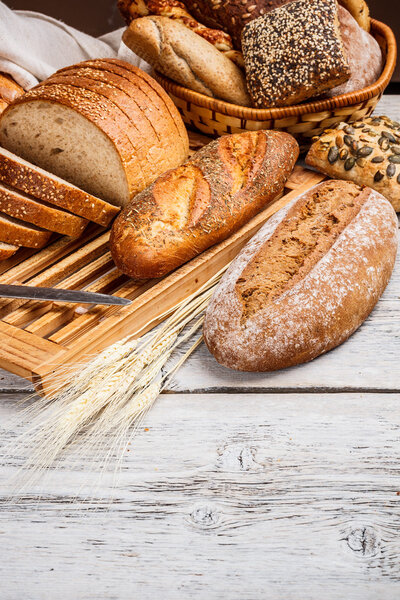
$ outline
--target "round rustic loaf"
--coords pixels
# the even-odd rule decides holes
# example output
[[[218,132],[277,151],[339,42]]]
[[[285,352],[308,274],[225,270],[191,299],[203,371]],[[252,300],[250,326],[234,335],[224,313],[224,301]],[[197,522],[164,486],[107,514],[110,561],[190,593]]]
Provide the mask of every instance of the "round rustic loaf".
[[[230,368],[246,371],[271,371],[288,367],[311,360],[345,341],[362,323],[371,311],[387,285],[393,269],[397,248],[397,217],[390,203],[376,191],[346,181],[328,181],[317,186],[295,200],[269,220],[244,248],[227,271],[212,298],[206,312],[204,331],[205,342],[217,361]]]
[[[5,148],[76,185],[88,192],[119,206],[124,206],[132,197],[145,188],[166,170],[178,166],[186,159],[188,152],[188,137],[179,113],[164,90],[151,78],[140,70],[122,61],[111,59],[84,62],[57,73],[13,103],[0,117],[0,142]],[[110,73],[102,79],[98,73]]]

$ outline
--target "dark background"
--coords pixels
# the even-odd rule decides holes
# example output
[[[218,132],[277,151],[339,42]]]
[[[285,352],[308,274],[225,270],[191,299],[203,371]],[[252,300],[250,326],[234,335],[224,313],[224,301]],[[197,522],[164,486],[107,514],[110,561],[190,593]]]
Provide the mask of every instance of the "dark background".
[[[44,13],[62,20],[67,23],[92,35],[98,36],[120,27],[124,24],[122,19],[119,15],[115,0],[6,0],[5,4],[14,9],[32,10]],[[392,27],[396,35],[397,40],[400,40],[400,11],[399,0],[368,0],[372,17],[383,21]],[[398,64],[393,80],[400,83],[400,64]]]

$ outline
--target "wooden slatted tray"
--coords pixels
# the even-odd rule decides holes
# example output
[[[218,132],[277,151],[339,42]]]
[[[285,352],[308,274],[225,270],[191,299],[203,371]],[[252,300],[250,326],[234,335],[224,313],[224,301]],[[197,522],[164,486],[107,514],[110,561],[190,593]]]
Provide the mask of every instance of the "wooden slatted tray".
[[[61,365],[82,363],[94,353],[130,333],[141,335],[157,323],[161,315],[192,293],[235,257],[239,250],[270,216],[296,196],[322,180],[323,176],[297,166],[288,182],[283,195],[229,239],[213,247],[161,280],[139,281],[130,280],[114,267],[108,247],[109,231],[92,224],[80,239],[62,237],[53,241],[40,251],[22,249],[13,257],[0,263],[0,284],[15,283],[38,286],[50,286],[111,294],[132,299],[132,304],[127,307],[93,307],[88,310],[82,305],[0,299],[0,366],[35,383],[38,390],[46,392],[51,384],[52,374]],[[192,150],[204,144],[204,137],[194,135],[191,140]]]

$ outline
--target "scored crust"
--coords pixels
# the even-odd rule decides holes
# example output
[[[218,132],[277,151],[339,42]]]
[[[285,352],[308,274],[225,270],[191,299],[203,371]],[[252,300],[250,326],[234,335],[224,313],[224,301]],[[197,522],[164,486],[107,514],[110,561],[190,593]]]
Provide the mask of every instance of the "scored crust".
[[[223,277],[207,308],[204,326],[205,342],[217,361],[230,368],[247,371],[272,371],[309,361],[343,342],[361,325],[376,303],[389,281],[395,261],[397,246],[397,218],[388,201],[376,192],[342,181],[331,181],[319,185],[293,201],[270,219],[243,249]],[[244,283],[251,287],[251,280],[246,268],[252,269],[252,275],[263,274],[268,281],[271,267],[286,276],[287,259],[292,257],[292,244],[296,241],[301,246],[304,256],[284,285],[273,297],[266,297],[250,315],[246,315],[242,290]],[[317,194],[326,194],[326,189],[337,190],[336,209],[327,212],[321,225],[326,224],[325,247],[311,244],[308,239],[316,222],[309,202]],[[301,227],[282,237],[280,249],[272,243],[284,228],[293,224],[300,215]],[[338,210],[347,197],[350,210],[340,234],[335,226],[342,217]],[[357,211],[353,211],[354,192],[359,195]],[[256,293],[259,288],[255,284],[250,293]]]

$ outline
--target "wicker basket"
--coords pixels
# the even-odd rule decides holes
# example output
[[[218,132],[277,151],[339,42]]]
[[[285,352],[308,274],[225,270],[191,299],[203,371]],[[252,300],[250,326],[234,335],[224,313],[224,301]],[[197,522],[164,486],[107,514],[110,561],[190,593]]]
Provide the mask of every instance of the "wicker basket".
[[[287,131],[297,139],[303,150],[308,149],[312,136],[321,134],[324,129],[337,125],[340,121],[351,122],[370,115],[373,111],[390,81],[396,64],[397,52],[395,36],[389,26],[372,19],[371,32],[379,43],[385,57],[385,67],[379,79],[372,85],[361,90],[332,98],[283,108],[259,109],[248,108],[214,99],[186,88],[156,72],[156,78],[169,94],[178,108],[184,121],[190,128],[194,128],[208,135],[217,136],[251,130],[272,129]]]

